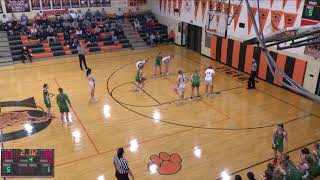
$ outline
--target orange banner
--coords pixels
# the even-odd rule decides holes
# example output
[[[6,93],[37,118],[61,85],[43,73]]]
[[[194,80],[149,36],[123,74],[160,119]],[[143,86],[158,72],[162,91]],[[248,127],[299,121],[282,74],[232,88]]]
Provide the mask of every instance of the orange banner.
[[[252,26],[252,21],[248,10],[248,34],[249,36]],[[251,9],[253,13],[254,17],[255,17],[257,10],[257,8],[251,7]]]
[[[216,4],[215,0],[210,0],[209,5],[209,10],[212,11],[215,9],[215,2]]]
[[[233,18],[234,26],[234,30],[235,32],[238,24],[240,13],[241,13],[242,5],[233,4],[232,7],[233,7],[234,19]]]
[[[302,0],[296,0],[296,12],[299,10]]]
[[[230,12],[229,5],[228,3],[223,3],[223,12],[226,13]]]
[[[159,1],[160,13],[162,9],[162,0]]]
[[[285,23],[284,28],[293,27],[295,23],[297,15],[297,14],[288,13],[284,13]]]
[[[199,6],[199,0],[194,0],[194,5],[195,11],[194,9],[195,15],[195,20],[197,18]]]
[[[168,0],[168,6],[169,13],[170,15],[171,11],[172,0]]]
[[[201,0],[201,3],[202,7],[201,5],[202,9],[202,22],[204,19],[207,6],[207,1],[209,0]]]
[[[278,31],[279,31],[279,26],[283,12],[281,11],[275,10],[271,10],[271,20],[272,30],[273,32]]]
[[[261,8],[260,9],[260,18],[259,16],[262,28],[262,32],[263,32],[266,22],[268,16],[270,11],[269,9]]]
[[[287,2],[287,0],[282,0],[283,5],[282,3],[282,8],[283,10]]]
[[[166,13],[167,4],[167,0],[164,0],[164,13]]]
[[[271,6],[270,7],[272,8],[274,1],[275,0],[270,0]]]
[[[180,18],[182,5],[182,0],[178,0],[178,4],[179,16]]]

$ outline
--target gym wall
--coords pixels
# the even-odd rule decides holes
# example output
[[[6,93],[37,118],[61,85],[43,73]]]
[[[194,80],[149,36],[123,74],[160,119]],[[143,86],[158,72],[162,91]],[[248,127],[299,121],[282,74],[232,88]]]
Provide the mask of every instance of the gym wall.
[[[237,49],[228,43],[229,41],[236,45],[241,44],[242,41],[255,37],[255,33],[253,28],[248,26],[249,22],[247,14],[247,10],[245,2],[243,2],[239,16],[238,22],[233,21],[228,28],[228,35],[227,39],[210,34],[205,32],[206,23],[207,19],[206,15],[209,8],[209,4],[210,0],[156,0],[152,1],[151,8],[152,12],[162,19],[163,22],[167,19],[174,20],[177,22],[175,27],[177,27],[179,22],[184,22],[202,27],[203,27],[202,40],[202,46],[201,53],[216,60],[231,66],[237,62],[244,63],[245,67],[239,66],[233,66],[241,71],[248,72],[249,63],[236,58],[236,54],[229,57],[213,56],[212,52],[216,52],[214,48],[218,45],[216,40],[221,41],[221,47],[226,48],[225,52],[228,52],[228,48]],[[304,55],[304,47],[279,51],[272,47],[270,49],[273,53],[278,64],[286,73],[305,87],[308,91],[315,93],[320,69],[320,61],[310,56]],[[289,26],[285,21],[285,16],[295,17],[291,23],[294,26],[300,26],[304,0],[272,0],[272,6],[271,4],[271,0],[265,0],[260,2],[260,7],[265,9],[267,13],[265,19],[263,31],[266,34],[273,32],[275,28],[282,29]],[[258,59],[261,63],[261,67],[259,67],[259,77],[269,82],[277,84],[269,75],[268,71],[261,56],[261,51],[257,50],[255,51],[259,54]],[[271,13],[282,11],[278,24],[271,23]],[[251,57],[255,48],[253,45],[249,47],[246,47],[244,59]],[[251,7],[257,7],[256,0],[250,0]],[[240,22],[241,23],[245,24],[244,28],[239,27]],[[258,16],[256,12],[255,20],[258,20]],[[236,1],[231,0],[231,3],[240,2]],[[204,2],[207,6],[202,6]]]

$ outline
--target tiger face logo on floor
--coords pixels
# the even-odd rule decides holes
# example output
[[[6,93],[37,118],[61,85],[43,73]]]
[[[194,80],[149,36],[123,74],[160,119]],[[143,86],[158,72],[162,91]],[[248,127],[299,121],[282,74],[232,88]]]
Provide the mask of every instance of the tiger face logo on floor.
[[[152,172],[151,167],[156,167],[157,172],[162,175],[172,175],[177,173],[181,170],[182,166],[181,164],[182,160],[178,154],[176,153],[171,154],[171,155],[166,152],[162,152],[158,154],[160,155],[151,155],[150,158],[151,162],[149,162],[148,167]]]

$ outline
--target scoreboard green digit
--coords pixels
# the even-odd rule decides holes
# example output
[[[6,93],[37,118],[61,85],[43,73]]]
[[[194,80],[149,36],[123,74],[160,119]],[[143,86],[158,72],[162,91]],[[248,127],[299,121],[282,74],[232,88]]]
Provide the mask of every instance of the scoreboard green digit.
[[[311,20],[320,21],[320,0],[305,0],[304,11],[303,9],[303,14],[302,18]]]

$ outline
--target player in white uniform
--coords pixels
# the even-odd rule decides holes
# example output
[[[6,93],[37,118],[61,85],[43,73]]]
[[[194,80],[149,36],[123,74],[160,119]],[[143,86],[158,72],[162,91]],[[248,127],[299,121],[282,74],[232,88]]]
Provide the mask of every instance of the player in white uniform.
[[[188,79],[187,78],[180,69],[178,72],[178,75],[179,73],[177,80],[177,85],[175,89],[176,93],[178,94],[180,103],[182,103],[183,99],[184,101],[184,96],[186,85]]]
[[[208,95],[209,94],[213,94],[213,80],[215,72],[212,67],[213,66],[209,66],[205,71],[205,86],[206,84],[205,91],[205,95],[208,96]],[[208,92],[208,89],[209,91],[209,93]],[[209,89],[210,88],[210,91]]]
[[[171,56],[166,56],[162,58],[162,64],[164,64],[165,68],[165,74],[168,75],[169,75],[169,66],[170,62],[174,57],[174,55],[169,55]]]
[[[149,61],[145,59],[141,60],[136,63],[136,69],[137,71],[144,68],[144,65]]]
[[[91,96],[91,102],[96,102],[96,99],[94,95],[95,89],[95,82],[94,78],[92,74],[92,72],[90,68],[88,68],[87,73],[87,77],[89,81],[90,92]]]

